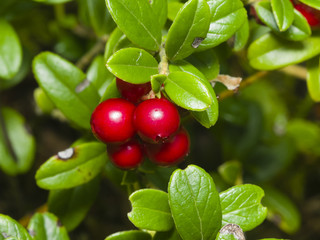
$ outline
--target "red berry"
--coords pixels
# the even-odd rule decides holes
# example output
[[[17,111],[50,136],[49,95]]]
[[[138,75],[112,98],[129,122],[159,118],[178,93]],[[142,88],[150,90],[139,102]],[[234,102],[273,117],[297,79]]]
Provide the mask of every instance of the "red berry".
[[[147,94],[151,91],[151,83],[149,82],[142,84],[132,84],[124,81],[118,78],[116,78],[116,84],[119,91],[123,98],[124,98],[134,103],[137,103],[141,101],[141,97]]]
[[[139,143],[137,141],[131,140],[131,141],[118,145],[108,144],[107,147],[108,154],[110,158],[114,165],[120,168],[125,169],[130,169],[138,167],[142,162],[143,160],[143,150]]]
[[[166,142],[161,144],[149,144],[146,146],[146,150],[149,158],[154,162],[160,165],[167,166],[176,164],[183,160],[186,155],[188,154],[190,146],[190,139],[188,133],[183,129],[176,134],[176,135]]]
[[[134,116],[134,125],[138,133],[142,138],[146,140],[150,140],[154,142],[164,141],[167,139],[179,129],[180,119],[178,111],[174,104],[164,98],[158,99],[155,98],[147,100],[139,104],[135,111]]]
[[[294,7],[305,17],[308,22],[310,26],[314,27],[315,26],[319,26],[320,24],[320,20],[319,11],[316,10],[306,5],[302,4],[296,4]]]
[[[133,123],[133,116],[135,108],[134,104],[124,99],[116,98],[112,99],[109,99],[99,104],[94,111],[91,117],[91,127],[93,132],[96,137],[102,141],[107,143],[112,142],[123,142],[129,140],[135,133],[135,129]]]

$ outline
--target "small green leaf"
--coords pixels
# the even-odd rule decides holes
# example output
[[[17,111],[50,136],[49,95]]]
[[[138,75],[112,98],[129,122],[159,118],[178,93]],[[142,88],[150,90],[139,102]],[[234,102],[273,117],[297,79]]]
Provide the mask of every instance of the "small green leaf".
[[[114,77],[107,69],[105,65],[104,58],[103,56],[99,55],[94,58],[94,59],[89,67],[87,71],[87,78],[95,87],[98,91],[100,96],[101,96],[105,93],[106,89],[110,84],[112,81]]]
[[[154,18],[158,19],[161,29],[163,27],[167,20],[168,10],[168,1],[166,0],[151,0],[151,6],[153,10],[154,14]]]
[[[219,196],[211,176],[202,169],[193,165],[189,165],[184,171],[179,169],[174,172],[171,177],[168,188],[169,196],[169,202],[172,214],[177,230],[182,238],[184,240],[193,240],[198,239],[211,240],[215,239],[217,233],[221,226],[221,212]]]
[[[116,79],[114,78],[107,88],[102,97],[100,101],[101,102],[111,98],[117,98],[121,97],[121,95],[119,91],[118,90],[116,83]]]
[[[146,232],[134,230],[130,231],[125,231],[116,233],[109,236],[104,240],[151,240],[152,238],[150,234]]]
[[[89,143],[86,143],[73,148],[70,148],[58,153],[57,155],[52,157],[39,168],[35,177],[39,187],[50,190],[71,188],[88,182],[100,173],[107,159],[106,148],[104,144],[96,142]]]
[[[301,2],[318,10],[320,10],[320,2],[317,0],[300,0],[300,2]]]
[[[4,172],[11,175],[15,175],[27,172],[31,168],[34,158],[36,145],[34,137],[29,133],[25,125],[25,119],[17,112],[10,108],[3,108],[0,109],[2,116],[4,120],[4,127],[0,126],[0,157],[1,155],[0,167]],[[6,133],[5,135],[3,127],[5,128]],[[8,139],[5,138],[7,134]]]
[[[129,220],[138,228],[153,231],[169,231],[174,225],[169,205],[167,193],[159,190],[149,189],[143,189],[133,193],[129,198],[131,202],[132,206],[132,211],[128,215]]]
[[[221,176],[225,182],[231,185],[236,185],[237,183],[238,182],[242,180],[242,166],[240,162],[235,160],[231,161],[228,161],[223,164],[219,166],[218,171]]]
[[[243,231],[249,231],[253,229],[259,225],[265,220],[267,213],[267,209],[261,205],[260,201],[264,195],[264,191],[258,186],[249,184],[235,186],[221,193],[220,192],[220,197],[222,213],[222,219],[223,225],[230,223],[239,225]]]
[[[242,0],[206,0],[210,8],[211,15],[211,19],[210,23],[209,30],[205,39],[200,45],[198,49],[202,51],[206,49],[212,48],[227,40],[242,26],[244,22],[247,17],[247,13],[243,6]]]
[[[66,228],[60,224],[57,217],[54,214],[50,213],[36,213],[31,219],[28,226],[28,230],[29,232],[32,236],[34,240],[57,240],[55,239],[64,240],[69,240],[69,237]]]
[[[49,114],[54,110],[55,106],[51,100],[50,100],[46,94],[42,89],[38,87],[34,91],[34,98],[37,105],[42,113]]]
[[[175,18],[179,11],[184,5],[183,3],[179,2],[169,2],[168,5],[168,19],[171,19],[169,20],[174,21]]]
[[[280,227],[280,229],[289,234],[294,234],[300,228],[301,222],[301,217],[299,212],[297,208],[288,197],[279,191],[273,188],[269,187],[264,187],[265,192],[266,194],[263,200],[263,204],[268,208],[268,214],[267,218],[274,223]]]
[[[151,78],[151,86],[154,93],[157,94],[161,95],[160,92],[162,85],[167,78],[167,76],[163,74],[155,74],[157,75],[152,75]]]
[[[210,20],[210,10],[208,5],[205,0],[189,0],[180,10],[174,20],[174,21],[169,30],[167,39],[165,47],[166,53],[169,59],[174,60],[182,59],[188,56],[193,53],[203,40],[205,38],[208,31]]]
[[[199,53],[194,53],[186,59],[189,62],[195,67],[203,73],[208,80],[212,80],[214,79],[218,76],[220,68],[219,61],[218,57],[213,49],[208,49],[210,50],[203,51]]]
[[[94,30],[98,36],[102,36],[104,34],[111,32],[115,25],[110,14],[107,9],[105,3],[105,1],[101,0],[85,0],[84,4],[85,3],[88,16],[90,22]]]
[[[112,73],[119,78],[127,82],[135,84],[140,84],[145,83],[151,80],[151,76],[158,73],[158,63],[154,57],[150,54],[144,50],[136,48],[125,48],[127,49],[122,49],[113,54],[109,59],[107,63],[107,66],[111,73]]]
[[[272,70],[281,68],[290,65],[299,63],[311,58],[319,54],[320,52],[320,34],[314,33],[312,37],[310,37],[303,41],[299,42],[289,42],[284,40],[269,33],[265,35],[253,42],[250,46],[248,50],[248,56],[251,66],[257,69],[262,70]]]
[[[32,238],[24,227],[16,221],[8,216],[1,214],[0,215],[0,239],[8,239],[13,238],[11,239],[26,240],[32,240]]]
[[[133,44],[132,44],[126,36],[119,28],[115,28],[113,32],[111,34],[107,42],[106,43],[104,57],[105,61],[107,61],[112,54],[123,48],[133,47],[135,45]]]
[[[79,69],[69,62],[55,54],[48,52],[44,52],[35,57],[33,64],[33,71],[40,86],[45,92],[50,99],[56,106],[67,118],[81,127],[88,129],[90,129],[90,118],[93,111],[98,103],[100,98],[98,92],[90,82],[86,78],[85,74]]]
[[[307,85],[309,93],[311,97],[314,101],[319,102],[320,100],[320,64],[319,57],[317,57],[312,59],[307,62],[307,68],[308,72],[307,77]]]
[[[246,45],[249,39],[250,31],[249,27],[249,23],[248,19],[246,19],[243,25],[237,30],[235,34],[234,45],[234,50],[237,51],[238,51],[244,48]]]
[[[99,178],[97,177],[89,182],[71,189],[55,190],[50,191],[48,201],[48,207],[49,211],[55,214],[61,221],[68,231],[71,231],[79,225],[86,216],[91,207],[95,200],[98,194],[99,188]]]
[[[210,93],[208,89],[204,83],[197,77],[189,73],[183,72],[173,72],[169,74],[167,79],[164,84],[165,91],[172,101],[174,101],[177,105],[186,109],[197,111],[201,111],[207,109],[213,103],[211,97]]]
[[[148,1],[144,0],[137,0],[133,1],[129,0],[106,0],[107,6],[111,15],[118,26],[132,42],[141,47],[146,49],[155,51],[159,49],[161,40],[161,27],[159,21],[155,21],[155,17],[152,10],[151,6]]]
[[[286,30],[290,27],[293,22],[294,18],[294,10],[293,5],[290,0],[271,0],[272,10],[278,27],[281,32]]]
[[[1,31],[0,38],[0,79],[10,79],[14,77],[18,73],[20,66],[22,62],[22,49],[20,41],[15,31],[11,25],[6,21],[0,18],[0,33]]]

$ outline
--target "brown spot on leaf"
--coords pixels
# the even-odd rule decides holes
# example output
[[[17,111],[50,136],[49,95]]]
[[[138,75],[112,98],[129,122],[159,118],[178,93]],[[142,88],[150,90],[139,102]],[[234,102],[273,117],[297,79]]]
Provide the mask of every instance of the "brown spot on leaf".
[[[37,234],[36,233],[34,230],[30,229],[28,229],[28,233],[33,237]]]
[[[204,39],[205,38],[197,37],[196,37],[193,42],[192,45],[193,48],[198,48],[201,43]]]

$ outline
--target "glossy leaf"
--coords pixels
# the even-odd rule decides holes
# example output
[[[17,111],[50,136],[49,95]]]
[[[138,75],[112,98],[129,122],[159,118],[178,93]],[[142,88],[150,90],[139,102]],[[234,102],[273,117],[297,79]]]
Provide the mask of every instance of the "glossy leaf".
[[[134,230],[130,231],[125,231],[116,233],[109,236],[104,240],[151,240],[152,238],[150,234],[146,232]]]
[[[315,57],[317,58],[312,59],[307,62],[307,68],[308,72],[307,77],[307,85],[309,93],[311,97],[314,101],[319,102],[320,100],[320,64],[319,57]]]
[[[151,86],[154,93],[159,95],[160,98],[161,96],[160,92],[162,85],[167,78],[168,77],[164,74],[155,74],[157,75],[152,75],[151,78]]]
[[[238,51],[244,48],[246,45],[249,39],[250,32],[249,25],[249,21],[246,19],[243,25],[237,30],[235,34],[234,45],[234,50],[237,51]]]
[[[300,2],[301,2],[318,10],[320,10],[320,2],[317,0],[300,0]]]
[[[34,99],[38,107],[42,113],[49,114],[54,110],[55,106],[51,100],[48,97],[44,91],[40,88],[36,88],[34,91]]]
[[[9,238],[23,240],[32,240],[32,238],[24,227],[16,221],[10,217],[2,214],[0,214],[0,230],[1,236],[0,234],[0,239],[5,239]]]
[[[284,40],[269,33],[265,35],[253,42],[250,46],[248,50],[248,56],[251,66],[257,69],[262,70],[272,70],[281,68],[292,64],[296,64],[302,62],[315,56],[320,53],[320,34],[313,34],[313,36],[303,41],[299,42],[289,42]]]
[[[88,69],[87,72],[87,78],[95,87],[98,91],[100,96],[101,96],[105,93],[106,89],[112,81],[114,77],[107,69],[105,65],[104,58],[103,56],[99,55],[95,57]]]
[[[85,183],[91,180],[101,172],[102,168],[106,162],[107,158],[106,149],[104,144],[96,142],[92,142],[90,143],[86,143],[63,151],[52,157],[39,168],[35,176],[38,186],[42,188],[51,190],[58,189],[62,189],[71,188]]]
[[[109,12],[108,11],[104,0],[84,0],[88,14],[89,22],[90,20],[91,25],[98,36],[102,36],[104,34],[111,32],[114,27],[115,27],[115,23],[113,21]]]
[[[171,19],[169,20],[174,21],[175,18],[179,11],[184,5],[183,3],[179,2],[172,1],[174,2],[169,2],[168,5],[168,19]]]
[[[186,59],[189,62],[204,74],[204,75],[208,80],[212,80],[216,78],[218,76],[220,68],[219,61],[218,57],[213,49],[211,49],[198,53],[194,53]]]
[[[153,231],[167,231],[171,229],[174,225],[169,205],[167,193],[159,190],[149,189],[143,189],[134,192],[129,198],[131,202],[132,207],[132,211],[128,213],[128,217],[131,222],[138,228]]]
[[[242,26],[244,22],[247,17],[247,12],[243,7],[243,3],[239,0],[206,0],[210,8],[211,16],[209,30],[205,39],[199,46],[199,50],[203,50],[205,49],[212,48],[227,40]]]
[[[166,0],[151,0],[151,6],[154,13],[154,18],[158,19],[160,27],[162,28],[166,22],[167,21],[168,9],[168,1]]]
[[[261,21],[271,28],[274,32],[276,34],[283,38],[294,41],[300,41],[305,39],[309,36],[311,35],[311,30],[309,25],[307,21],[303,15],[298,11],[294,9],[294,20],[292,24],[286,31],[282,32],[281,33],[278,27],[272,11],[272,7],[269,1],[260,1],[256,6],[257,15],[258,15]]]
[[[22,62],[22,49],[20,41],[14,29],[6,20],[0,19],[0,33],[1,31],[0,38],[0,79],[10,79],[14,77],[18,73],[20,66]]]
[[[164,84],[165,91],[172,101],[179,106],[190,110],[199,111],[207,109],[212,103],[212,101],[209,90],[203,82],[197,77],[189,73],[183,72],[173,72],[169,74],[167,79]]]
[[[254,185],[247,184],[235,186],[221,193],[220,192],[220,197],[222,213],[222,219],[223,225],[230,223],[239,225],[243,231],[249,231],[253,229],[259,225],[266,219],[267,209],[261,205],[260,201],[264,195],[264,191],[259,187]]]
[[[121,97],[121,95],[119,91],[118,90],[116,83],[116,79],[114,78],[113,80],[107,88],[100,101],[101,102],[108,99],[113,98],[117,98]]]
[[[210,20],[210,10],[208,5],[205,0],[189,0],[180,10],[174,20],[174,21],[169,30],[167,39],[165,47],[166,53],[169,59],[174,60],[182,59],[188,56],[194,52],[196,48],[200,45],[201,41],[205,38],[208,31]]]
[[[301,217],[299,212],[297,208],[290,199],[285,195],[279,191],[273,188],[269,187],[264,187],[266,195],[263,200],[263,204],[268,208],[268,219],[278,225],[280,229],[284,231],[289,234],[293,234],[300,228],[301,222]]]
[[[174,172],[171,177],[168,188],[169,196],[169,202],[172,214],[177,230],[182,238],[184,240],[192,240],[197,239],[210,240],[214,239],[221,226],[221,212],[219,196],[211,176],[202,169],[193,165],[189,165],[184,171],[179,169]]]
[[[68,231],[71,231],[81,223],[90,209],[96,198],[98,194],[99,186],[99,178],[97,177],[89,182],[71,189],[55,190],[50,191],[49,196],[48,203],[48,207],[49,211],[55,214],[61,221]]]
[[[130,1],[132,0],[105,0],[110,13],[120,29],[132,42],[141,47],[150,50],[158,50],[160,46],[161,38],[161,27],[159,21],[155,21],[153,11],[148,1],[142,0]]]
[[[186,61],[181,60],[174,63],[175,64],[170,64],[169,68],[170,72],[180,71],[191,74],[192,75],[201,80],[204,85],[206,86],[209,91],[210,97],[212,101],[212,103],[209,108],[203,111],[192,111],[192,114],[195,119],[200,123],[207,128],[209,128],[215,124],[218,118],[218,102],[214,91],[211,85],[207,80],[205,76],[195,67]]]
[[[57,240],[55,239],[64,240],[69,240],[69,237],[66,228],[62,225],[60,223],[58,219],[54,214],[50,213],[36,213],[30,220],[28,227],[28,231],[32,236],[34,240]]]
[[[33,64],[33,71],[37,81],[40,86],[55,105],[65,116],[67,118],[81,127],[88,129],[90,129],[90,117],[92,113],[99,101],[99,95],[96,89],[90,83],[83,72],[72,64],[55,54],[48,52],[44,52],[35,57]]]
[[[286,30],[290,27],[293,22],[294,18],[294,10],[293,5],[290,0],[271,0],[272,10],[278,27],[281,32]]]
[[[127,48],[118,51],[110,57],[107,63],[107,66],[111,73],[112,73],[119,78],[127,82],[135,84],[140,84],[145,83],[151,80],[151,76],[158,73],[158,63],[154,57],[150,54],[144,50],[136,48]]]
[[[6,130],[6,135],[1,125],[0,128],[0,157],[1,155],[0,167],[4,172],[10,175],[15,175],[27,172],[31,168],[34,158],[36,145],[35,140],[28,130],[25,125],[25,119],[17,112],[10,108],[4,108],[0,109],[2,116],[4,120],[4,126]]]

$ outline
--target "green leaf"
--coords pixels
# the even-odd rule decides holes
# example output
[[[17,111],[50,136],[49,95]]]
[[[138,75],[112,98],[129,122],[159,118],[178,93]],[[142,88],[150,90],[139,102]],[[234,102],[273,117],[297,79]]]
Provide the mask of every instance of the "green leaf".
[[[34,91],[34,98],[37,105],[42,113],[49,114],[54,110],[55,106],[51,100],[50,100],[46,94],[42,89],[38,87]]]
[[[165,232],[158,232],[154,235],[153,240],[182,240],[182,239],[176,229],[172,229],[171,231]]]
[[[0,109],[4,122],[4,126],[0,126],[0,157],[1,155],[0,167],[4,172],[11,175],[15,175],[27,172],[31,168],[34,158],[36,145],[34,137],[30,134],[25,125],[25,119],[19,113],[9,107]],[[5,133],[3,127],[5,128],[6,134]]]
[[[125,231],[116,233],[109,236],[104,240],[151,240],[152,238],[150,234],[146,232],[134,230],[130,231]]]
[[[170,21],[174,21],[174,20],[176,16],[180,10],[184,5],[183,3],[179,2],[169,2],[168,5],[168,19],[172,20]]]
[[[132,42],[141,47],[146,49],[155,51],[159,49],[161,40],[161,27],[159,21],[155,21],[153,11],[148,1],[144,0],[138,0],[134,1],[128,0],[106,0],[107,6],[111,15],[118,26]]]
[[[112,19],[110,14],[107,9],[105,3],[105,1],[101,0],[84,0],[85,2],[86,8],[88,12],[88,17],[91,24],[94,30],[98,36],[102,36],[104,34],[111,32],[112,30],[115,26],[115,24]]]
[[[201,80],[202,82],[206,87],[209,91],[209,94],[212,101],[212,103],[209,108],[208,108],[204,111],[192,111],[192,114],[195,119],[206,128],[209,128],[215,124],[218,118],[218,102],[214,91],[211,85],[207,80],[206,78],[199,70],[189,63],[185,61],[181,60],[174,63],[169,66],[170,72],[179,71],[185,72],[188,73]]]
[[[290,0],[271,0],[272,10],[278,27],[281,32],[286,30],[290,27],[293,22],[294,18],[294,10],[293,5]]]
[[[317,156],[320,156],[320,150],[319,146],[320,138],[320,126],[315,123],[306,120],[300,119],[294,119],[290,121],[289,121],[287,125],[287,133],[294,141],[299,151],[304,152],[302,153],[310,155],[309,154]]]
[[[8,216],[1,214],[0,215],[0,234],[1,232],[0,238],[3,239],[9,239],[28,240],[32,240],[32,238],[24,227],[16,221]]]
[[[197,77],[189,73],[183,72],[173,72],[169,74],[167,79],[164,84],[165,91],[172,101],[179,106],[189,110],[199,111],[207,109],[213,103],[211,97],[210,93],[208,89],[204,83]]]
[[[168,4],[167,0],[151,0],[151,6],[153,10],[154,14],[154,18],[158,19],[160,27],[162,28],[166,22],[167,21],[168,9]]]
[[[242,26],[244,22],[247,17],[247,11],[243,8],[243,4],[241,0],[206,0],[210,8],[211,15],[211,19],[210,23],[209,30],[205,39],[200,45],[198,49],[203,50],[214,47],[227,40]]]
[[[235,186],[221,193],[220,192],[220,197],[222,213],[222,218],[223,226],[230,223],[239,225],[243,231],[249,231],[253,229],[259,225],[265,220],[267,213],[267,208],[263,207],[260,202],[264,195],[264,191],[258,186],[249,184]]]
[[[149,189],[143,189],[134,192],[129,198],[131,202],[132,207],[132,211],[128,213],[128,217],[131,222],[138,228],[143,229],[154,231],[169,231],[174,225],[168,201],[168,193],[159,190]]]
[[[114,78],[107,88],[102,97],[100,101],[101,102],[108,99],[113,98],[117,98],[121,97],[121,95],[118,90],[116,83],[116,79]]]
[[[288,197],[279,191],[273,188],[269,187],[264,187],[265,192],[266,194],[263,200],[263,204],[268,208],[268,214],[267,218],[271,221],[278,225],[280,229],[289,234],[294,234],[300,228],[301,222],[301,217],[299,212],[297,208]]]
[[[320,10],[320,2],[317,0],[300,0],[300,2],[301,2],[318,10]]]
[[[167,78],[168,77],[164,74],[155,74],[157,75],[152,75],[151,78],[151,86],[154,93],[160,95],[157,97],[161,97],[160,91],[162,86],[162,85]]]
[[[54,214],[50,213],[36,213],[31,219],[28,226],[28,230],[29,232],[32,236],[34,240],[57,240],[55,239],[64,240],[69,240],[69,237],[66,228],[60,224],[57,217]]]
[[[52,157],[39,168],[35,176],[38,186],[42,188],[51,190],[58,189],[65,189],[74,187],[88,182],[100,173],[107,159],[106,148],[104,144],[96,142],[82,144],[76,147],[67,149]]]
[[[72,64],[55,54],[48,52],[44,52],[35,57],[33,64],[33,71],[37,81],[40,86],[45,92],[50,99],[61,111],[67,118],[81,127],[88,129],[90,129],[90,118],[92,113],[99,101],[99,95],[96,89],[90,83],[83,72]]]
[[[199,53],[194,53],[186,59],[189,62],[200,71],[202,72],[205,77],[209,80],[213,80],[214,79],[218,76],[220,68],[219,61],[218,57],[213,49],[208,49],[210,50],[203,51]]]
[[[106,44],[105,49],[104,58],[106,62],[112,54],[123,48],[133,47],[135,45],[133,44],[132,44],[126,36],[119,28],[115,28],[113,32],[111,34]]]
[[[241,162],[234,160],[232,161],[228,161],[219,166],[218,171],[221,176],[225,182],[231,185],[236,185],[237,183],[242,181],[242,166]]]
[[[99,55],[94,58],[94,59],[89,67],[87,71],[87,78],[94,86],[98,91],[100,96],[101,96],[105,93],[106,89],[110,84],[112,81],[114,77],[107,69],[105,65],[104,58],[103,56]]]
[[[235,34],[234,45],[234,50],[237,51],[238,51],[244,48],[246,45],[249,39],[250,31],[249,27],[249,23],[248,19],[246,19],[243,25],[237,30]]]
[[[99,188],[99,178],[97,177],[89,182],[71,189],[55,190],[50,191],[48,201],[48,207],[49,211],[55,214],[61,221],[68,231],[71,231],[79,225],[86,216],[91,207],[95,200],[98,194]]]
[[[309,93],[311,97],[314,101],[319,102],[320,100],[320,64],[319,57],[317,57],[312,59],[307,62],[307,68],[308,72],[307,77],[307,85]]]
[[[272,70],[281,68],[290,65],[299,63],[311,58],[319,54],[320,52],[320,34],[316,33],[312,36],[303,41],[299,42],[289,42],[284,40],[269,33],[265,35],[253,42],[250,46],[248,50],[248,56],[251,66],[257,69],[262,70]]]
[[[20,66],[22,62],[22,49],[20,41],[15,31],[11,25],[6,21],[0,18],[0,33],[1,31],[0,38],[0,79],[10,79],[14,77],[18,73]]]
[[[193,240],[198,239],[209,240],[214,239],[221,226],[221,212],[219,196],[211,176],[202,169],[193,165],[189,165],[184,171],[179,169],[174,172],[171,177],[168,188],[169,196],[169,202],[172,214],[177,230],[182,238],[184,240]]]
[[[112,73],[119,78],[127,82],[135,84],[140,84],[145,83],[151,80],[151,76],[158,73],[158,63],[154,57],[150,54],[144,50],[136,48],[125,48],[127,49],[122,49],[113,54],[109,59],[107,63],[107,66],[111,73]]]
[[[205,38],[208,31],[210,20],[210,10],[208,5],[205,0],[189,0],[180,10],[174,20],[174,21],[169,30],[167,39],[165,47],[166,53],[169,59],[174,60],[182,59],[188,56],[193,53],[203,40]]]
[[[256,6],[257,15],[258,15],[261,21],[271,28],[274,32],[276,34],[283,38],[294,41],[300,41],[305,39],[309,36],[311,35],[311,30],[309,25],[307,21],[303,15],[298,11],[294,9],[294,20],[292,24],[288,29],[287,31],[281,32],[280,31],[278,27],[272,11],[272,7],[270,2],[268,1],[260,1]]]

